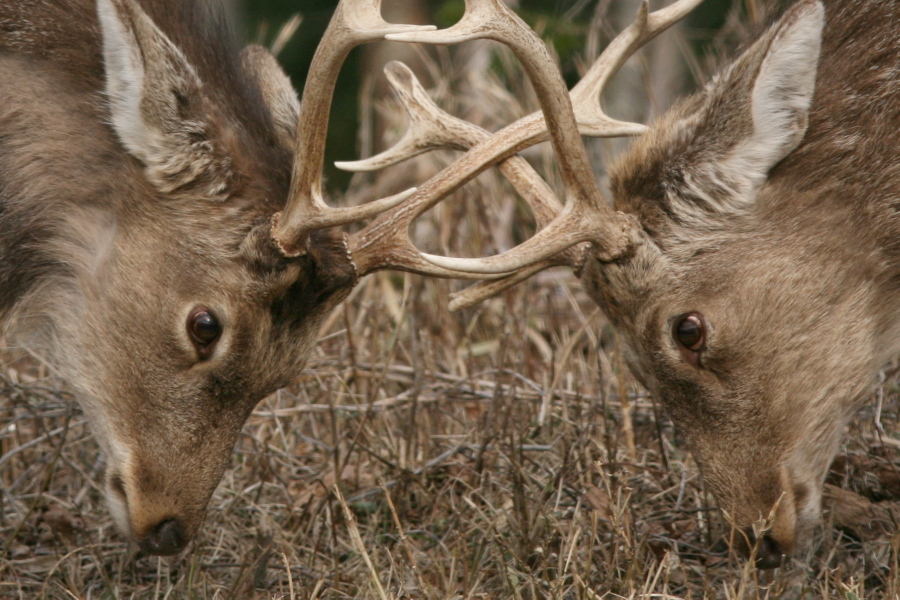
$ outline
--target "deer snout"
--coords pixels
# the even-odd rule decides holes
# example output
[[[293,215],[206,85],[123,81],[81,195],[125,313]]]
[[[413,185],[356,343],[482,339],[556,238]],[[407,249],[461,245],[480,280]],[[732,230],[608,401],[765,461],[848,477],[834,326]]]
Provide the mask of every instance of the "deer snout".
[[[156,494],[148,493],[139,486],[130,484],[128,478],[116,473],[107,477],[107,501],[118,529],[145,552],[152,555],[169,556],[177,554],[184,550],[196,531],[204,513],[202,507],[181,506],[184,502],[178,500],[177,494],[168,494],[162,490]]]
[[[731,537],[732,549],[745,558],[753,560],[757,568],[766,570],[780,567],[792,555],[794,544],[794,538],[782,535],[778,537],[771,531],[766,531],[758,538],[758,527],[747,527]]]
[[[185,530],[181,523],[178,519],[165,519],[154,527],[150,529],[149,533],[139,541],[139,546],[144,552],[155,555],[168,556],[180,553],[188,543],[189,539]]]
[[[763,537],[754,544],[755,550],[754,554],[756,558],[756,568],[761,569],[777,569],[791,555],[791,548],[786,548],[777,540],[767,533]],[[745,535],[752,540],[753,532],[750,531]]]
[[[797,543],[798,533],[798,504],[802,507],[805,503],[808,495],[803,486],[795,487],[788,469],[782,467],[778,469],[776,480],[770,482],[772,489],[761,496],[770,498],[761,505],[748,507],[745,511],[745,520],[740,524],[743,528],[743,535],[736,536],[737,550],[746,557],[755,559],[756,566],[761,569],[772,569],[780,567],[793,553]],[[750,526],[746,518],[754,514],[758,515],[754,525]]]
[[[175,555],[183,551],[194,535],[198,526],[198,520],[190,518],[187,513],[179,514],[172,510],[161,507],[159,511],[154,507],[149,507],[145,505],[138,510],[132,510],[130,516],[132,538],[137,543],[141,550],[149,554],[163,556]]]

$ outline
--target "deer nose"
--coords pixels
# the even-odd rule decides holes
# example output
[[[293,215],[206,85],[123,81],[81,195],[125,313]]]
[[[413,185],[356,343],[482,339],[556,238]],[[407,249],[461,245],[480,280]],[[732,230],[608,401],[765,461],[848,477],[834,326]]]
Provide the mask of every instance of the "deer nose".
[[[183,527],[178,520],[169,518],[163,521],[154,527],[140,543],[140,547],[144,552],[155,555],[161,555],[165,556],[177,554],[183,550],[187,543],[188,538]]]
[[[780,567],[788,554],[775,539],[767,534],[757,543],[756,564],[757,568],[762,569],[772,569]]]

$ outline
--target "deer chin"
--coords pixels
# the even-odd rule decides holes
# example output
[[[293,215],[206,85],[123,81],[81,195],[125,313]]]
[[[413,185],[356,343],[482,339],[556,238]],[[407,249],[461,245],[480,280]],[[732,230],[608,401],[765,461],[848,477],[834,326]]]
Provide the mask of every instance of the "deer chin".
[[[134,540],[134,536],[129,515],[129,506],[127,489],[122,473],[130,462],[130,455],[120,443],[111,435],[103,435],[98,433],[98,439],[106,456],[107,464],[104,480],[104,496],[112,518],[119,533],[130,540]],[[107,430],[104,434],[110,434]]]
[[[813,485],[795,486],[795,496],[797,500],[795,508],[795,533],[794,554],[799,554],[807,549],[812,540],[812,533],[821,520],[821,505],[823,489],[823,482],[818,482]],[[805,492],[801,497],[800,491]]]
[[[837,426],[828,434],[831,438],[823,443],[824,447],[816,444],[800,445],[782,468],[782,478],[787,486],[792,490],[795,525],[795,555],[803,551],[811,544],[812,533],[821,520],[821,508],[825,479],[834,456],[837,454],[843,427]],[[843,423],[842,418],[835,418],[834,423]]]
[[[106,503],[114,522],[116,528],[121,535],[131,540],[133,536],[130,524],[127,496],[123,480],[120,474],[124,465],[130,461],[130,454],[124,445],[118,441],[114,433],[114,429],[104,417],[103,411],[97,409],[101,404],[97,399],[96,390],[87,390],[81,389],[78,394],[79,404],[88,417],[93,434],[99,445],[106,462],[103,490]]]

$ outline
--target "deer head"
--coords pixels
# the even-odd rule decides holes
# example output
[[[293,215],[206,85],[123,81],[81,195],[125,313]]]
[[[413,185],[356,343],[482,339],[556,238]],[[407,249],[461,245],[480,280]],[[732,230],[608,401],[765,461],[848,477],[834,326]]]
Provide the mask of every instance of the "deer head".
[[[870,139],[867,152],[874,164],[891,165],[884,126],[889,117],[862,100],[860,89],[891,102],[897,64],[893,30],[890,15],[834,4],[828,29],[822,3],[802,0],[781,16],[700,92],[682,102],[646,132],[641,126],[616,122],[600,112],[596,101],[606,82],[632,52],[689,11],[696,3],[683,0],[650,15],[645,4],[634,23],[614,40],[571,93],[575,122],[582,135],[607,136],[644,133],[610,171],[615,213],[587,181],[591,171],[580,159],[566,160],[583,152],[577,139],[558,140],[555,146],[567,184],[564,208],[514,153],[540,140],[564,138],[566,127],[550,121],[549,113],[568,109],[544,104],[544,115],[529,116],[491,136],[455,122],[452,141],[431,135],[441,146],[472,148],[456,165],[462,173],[468,161],[498,164],[533,208],[542,231],[521,246],[493,258],[461,259],[423,255],[430,263],[459,272],[497,275],[498,279],[479,283],[452,299],[454,309],[470,305],[553,265],[571,265],[620,333],[628,348],[627,362],[641,382],[664,404],[698,460],[704,477],[729,519],[746,534],[744,541],[759,544],[759,565],[776,566],[802,542],[817,519],[824,478],[848,417],[868,388],[876,368],[893,351],[891,248],[880,229],[890,220],[889,200],[897,185],[857,180],[841,162],[853,158],[859,170],[866,170],[859,139]],[[509,42],[509,38],[489,30],[513,27],[499,3],[469,1],[471,17],[446,32],[394,35],[389,38],[451,44],[477,35]],[[421,150],[425,132],[451,120],[406,90],[413,129],[386,161]],[[843,44],[877,22],[879,44],[848,59]],[[517,50],[539,91],[544,78],[528,61],[544,63],[537,48]],[[766,536],[754,541],[752,526],[768,520]],[[472,24],[480,12],[481,29]],[[410,87],[398,71],[401,87]]]
[[[16,36],[0,34],[5,85],[0,116],[0,309],[5,331],[22,345],[48,349],[60,374],[72,385],[107,459],[105,491],[117,526],[149,554],[173,554],[181,551],[196,532],[242,426],[257,401],[297,377],[314,345],[321,321],[367,272],[390,265],[442,277],[452,273],[422,260],[409,243],[406,251],[374,243],[365,248],[335,228],[391,209],[394,220],[401,219],[409,192],[353,208],[329,208],[322,199],[321,172],[330,103],[340,66],[352,47],[393,34],[434,29],[384,23],[378,0],[344,0],[339,6],[313,62],[301,103],[273,56],[260,47],[234,48],[214,9],[205,3],[161,0],[87,0],[37,3],[0,2],[0,20],[19,25]]]
[[[874,290],[859,273],[847,273],[844,258],[866,264],[865,257],[825,252],[815,234],[828,231],[796,214],[807,201],[791,189],[794,182],[772,170],[797,148],[806,134],[815,86],[823,24],[823,5],[813,1],[796,5],[696,96],[674,109],[615,166],[611,180],[617,207],[639,216],[648,237],[629,260],[608,264],[589,261],[582,277],[591,296],[603,307],[632,350],[628,361],[637,377],[662,400],[691,447],[706,482],[733,523],[749,531],[754,523],[769,519],[769,530],[760,549],[760,565],[777,566],[818,519],[823,481],[849,415],[877,367],[872,350],[874,330],[858,318],[872,302]],[[849,331],[834,328],[836,321],[858,324]],[[781,212],[780,203],[796,204]]]

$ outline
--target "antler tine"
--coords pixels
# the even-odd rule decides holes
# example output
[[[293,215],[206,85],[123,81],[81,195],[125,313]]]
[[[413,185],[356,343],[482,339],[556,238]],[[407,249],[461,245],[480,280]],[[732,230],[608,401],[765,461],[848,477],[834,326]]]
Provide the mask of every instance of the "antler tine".
[[[368,251],[369,256],[363,260],[364,270],[389,267],[404,268],[402,262],[416,263],[421,270],[422,260],[405,232],[414,219],[442,198],[490,166],[507,158],[521,150],[546,139],[547,125],[541,113],[535,113],[514,123],[478,145],[451,167],[449,172],[428,182],[403,208],[402,214],[383,215],[357,236],[351,244],[359,256]],[[597,60],[572,92],[574,108],[581,133],[601,137],[638,134],[647,129],[642,125],[617,121],[605,115],[599,105],[600,96],[609,79],[639,47],[681,19],[703,0],[679,0],[668,7],[650,14],[645,1],[632,25],[618,35]],[[471,279],[480,271],[498,273],[505,269],[510,269],[500,277],[478,283],[455,295],[451,302],[451,310],[458,310],[470,306],[506,289],[549,267],[563,265],[580,268],[584,255],[583,249],[570,248],[564,256],[552,253],[570,245],[570,219],[564,219],[534,237],[557,241],[550,244],[530,242],[541,251],[536,257],[530,252],[521,252],[522,258],[484,268],[472,269],[472,263],[483,263],[488,261],[425,257],[435,265],[442,264]],[[473,9],[471,1],[464,19],[450,30],[428,35],[433,43],[449,43],[477,37],[472,31],[477,25],[474,14],[489,15],[485,7],[491,0],[485,0]],[[546,206],[550,213],[559,213],[559,205],[554,201]],[[390,39],[413,41],[411,36],[397,36]],[[401,160],[403,153],[398,148],[392,159]],[[626,221],[623,230],[630,228]],[[445,121],[449,116],[439,115]]]
[[[332,97],[339,72],[349,52],[357,45],[382,39],[388,34],[395,33],[433,31],[435,27],[388,24],[381,16],[381,0],[341,0],[312,61],[304,90],[299,118],[294,167],[288,200],[284,211],[273,216],[272,233],[273,240],[285,257],[305,254],[307,234],[312,230],[341,225],[371,217],[398,204],[410,196],[413,190],[358,207],[330,208],[322,198],[322,171],[324,160],[324,150]]]
[[[634,219],[615,213],[604,205],[573,122],[572,109],[564,100],[568,95],[551,59],[537,36],[498,0],[468,0],[466,16],[451,29],[425,34],[393,34],[385,37],[395,41],[417,41],[446,44],[477,38],[495,39],[511,46],[525,66],[535,86],[546,120],[540,112],[521,119],[479,143],[447,169],[423,184],[405,204],[379,216],[363,230],[351,237],[350,248],[361,275],[382,268],[395,268],[434,276],[493,280],[480,283],[458,295],[453,304],[457,307],[488,297],[547,267],[562,264],[579,267],[582,253],[576,249],[570,250],[578,259],[556,255],[580,242],[602,240],[600,256],[609,259],[628,246],[636,229]],[[505,254],[489,259],[455,259],[423,255],[413,245],[408,234],[409,225],[429,208],[491,166],[504,161],[524,149],[547,139],[548,123],[566,182],[567,194],[571,200],[561,212],[555,200],[545,203],[548,216],[561,213],[549,226],[523,245]],[[612,45],[619,50],[604,52],[607,59],[592,67],[585,83],[579,85],[582,93],[596,100],[606,80],[640,44],[621,34]],[[692,9],[699,0],[680,0],[677,4],[652,14],[639,13],[638,23],[630,31],[644,31],[640,37],[646,41]],[[594,127],[590,134],[606,136],[636,134],[643,126],[611,121],[610,127]],[[590,116],[600,110],[581,100],[576,106],[586,129],[591,129]],[[571,155],[559,149],[561,139],[575,148]],[[572,166],[588,166],[573,172],[579,176],[573,187]],[[396,151],[390,160],[401,159],[404,152]],[[417,103],[426,95],[415,92]],[[526,267],[528,275],[515,272]],[[585,189],[594,194],[576,193]],[[539,221],[546,220],[535,210]],[[561,105],[567,110],[554,112]],[[537,58],[529,61],[529,52]],[[538,194],[545,199],[553,195]]]
[[[382,153],[362,161],[334,163],[340,168],[352,171],[373,171],[393,165],[428,151],[442,149],[467,150],[491,137],[489,131],[451,115],[435,104],[409,67],[400,62],[392,61],[385,68],[385,72],[392,87],[409,115],[409,128],[396,145]],[[534,211],[539,227],[543,227],[559,214],[562,208],[551,189],[536,171],[521,157],[513,156],[499,163],[498,167]]]
[[[618,121],[607,116],[603,111],[600,104],[600,98],[608,82],[634,52],[658,35],[682,19],[702,2],[702,0],[680,0],[650,14],[648,0],[644,0],[632,24],[618,34],[595,61],[583,78],[571,91],[571,97],[578,118],[581,134],[595,137],[610,137],[624,135],[636,135],[644,133],[647,128],[643,125]]]
[[[368,172],[380,170],[426,152],[437,149],[448,149],[465,150],[475,144],[470,135],[469,124],[448,114],[435,104],[407,66],[399,61],[391,61],[384,67],[384,72],[396,95],[405,109],[410,121],[406,132],[397,144],[381,153],[364,160],[334,163],[339,169],[356,172]]]
[[[636,226],[633,219],[615,213],[604,204],[590,170],[583,147],[561,124],[568,122],[545,101],[548,90],[558,91],[561,79],[543,47],[535,48],[536,36],[499,0],[467,0],[467,16],[448,30],[426,33],[388,35],[387,40],[453,43],[477,37],[493,39],[508,44],[518,56],[535,85],[547,123],[542,123],[539,114],[529,116],[495,135],[495,140],[477,152],[487,154],[484,159],[492,164],[511,147],[523,148],[543,140],[549,129],[570,200],[556,220],[525,243],[499,256],[477,259],[462,259],[422,254],[423,258],[446,269],[468,273],[494,274],[509,273],[549,257],[574,244],[590,241],[594,243],[602,258],[609,259],[621,252],[631,240]],[[599,94],[610,77],[638,47],[662,31],[695,7],[699,0],[680,0],[676,4],[649,15],[646,4],[642,7],[634,24],[621,34],[593,66],[584,81],[577,86],[579,120],[588,134],[601,136],[628,135],[643,132],[644,126],[615,121],[605,116],[599,106]],[[530,33],[517,39],[511,32],[524,30]],[[460,168],[460,175],[468,180],[471,176]],[[559,150],[563,139],[568,152]],[[545,78],[548,70],[552,70],[555,77]]]
[[[409,115],[410,126],[399,143],[385,152],[370,159],[351,163],[341,163],[340,167],[352,170],[373,170],[391,165],[426,151],[442,148],[468,149],[491,138],[491,133],[477,126],[448,114],[435,104],[407,66],[398,62],[391,62],[385,69],[388,78]],[[547,226],[563,209],[551,189],[536,171],[520,156],[509,156],[497,166],[533,210],[539,227]],[[556,263],[577,267],[583,261],[584,249],[569,248],[554,259]],[[404,265],[366,260],[361,250],[354,250],[355,259],[364,266],[361,275],[371,268],[396,267],[409,269],[410,265]],[[422,211],[409,209],[404,216],[393,220],[393,232],[406,231],[411,223]],[[418,254],[407,237],[402,244],[388,236],[381,236],[382,246],[397,248],[402,246],[404,255]],[[377,243],[366,247],[367,254],[381,256],[387,253]],[[453,189],[434,194],[434,198],[446,196]],[[448,272],[444,276],[450,275],[459,277],[459,273]],[[433,183],[427,182],[423,191]],[[414,204],[421,196],[413,199]]]
[[[532,264],[502,278],[480,281],[459,292],[450,294],[450,301],[448,306],[451,312],[459,311],[473,306],[506,290],[528,279],[539,272],[553,267],[566,266],[572,266],[568,261],[556,259],[561,255]]]
[[[680,0],[669,6],[649,14],[649,5],[644,0],[632,24],[617,35],[570,93],[581,134],[596,137],[640,134],[646,128],[642,125],[626,123],[609,118],[601,109],[600,98],[609,80],[636,50],[679,21],[700,4],[701,0]],[[452,295],[449,307],[451,311],[465,309],[525,280],[544,269],[560,265],[556,257],[523,268],[511,275],[498,279],[479,282],[460,292]]]
[[[556,237],[542,234],[505,254],[487,259],[457,259],[421,254],[427,261],[450,270],[469,273],[494,274],[508,273],[542,258],[533,258],[538,252],[543,256],[552,255],[580,242],[594,241],[607,257],[620,255],[631,243],[635,233],[633,220],[617,214],[604,202],[581,140],[569,95],[558,69],[540,38],[513,12],[500,0],[466,0],[466,13],[458,23],[447,30],[424,33],[391,34],[385,37],[389,40],[438,44],[451,44],[478,38],[498,41],[510,47],[522,64],[532,83],[541,106],[569,201],[557,219],[545,229]],[[493,149],[490,153],[505,159],[519,149],[507,146]],[[422,199],[423,211],[440,198],[416,194],[409,203]],[[473,175],[464,168],[456,170],[466,182]]]

